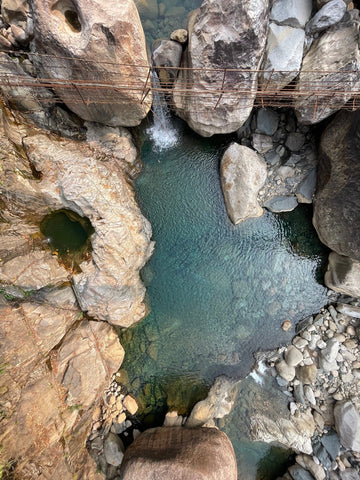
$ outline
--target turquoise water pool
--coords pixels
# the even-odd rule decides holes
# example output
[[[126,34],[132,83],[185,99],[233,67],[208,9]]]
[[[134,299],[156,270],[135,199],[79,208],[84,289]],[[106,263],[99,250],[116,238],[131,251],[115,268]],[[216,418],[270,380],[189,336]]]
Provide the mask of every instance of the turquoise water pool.
[[[209,140],[195,135],[179,121],[178,127],[179,145],[158,151],[149,137],[144,140],[142,151],[143,171],[136,181],[138,200],[145,216],[150,220],[156,245],[153,257],[141,273],[147,288],[150,313],[141,323],[120,333],[126,354],[123,366],[129,377],[129,389],[139,398],[144,416],[149,416],[149,423],[159,418],[169,406],[185,413],[197,399],[206,394],[206,388],[219,373],[242,377],[248,373],[253,363],[253,352],[278,346],[289,341],[295,330],[284,333],[280,326],[286,318],[294,323],[317,310],[327,302],[326,289],[319,283],[327,252],[318,239],[311,223],[311,205],[299,206],[294,212],[278,215],[266,211],[262,217],[233,226],[226,214],[219,178],[219,160],[231,137],[220,137]]]

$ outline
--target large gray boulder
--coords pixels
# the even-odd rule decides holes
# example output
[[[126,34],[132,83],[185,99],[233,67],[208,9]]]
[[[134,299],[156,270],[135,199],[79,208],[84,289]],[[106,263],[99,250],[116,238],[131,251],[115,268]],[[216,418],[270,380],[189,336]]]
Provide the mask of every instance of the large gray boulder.
[[[342,112],[337,115],[324,132],[321,139],[319,154],[319,164],[317,189],[314,201],[314,211],[313,222],[321,241],[338,254],[350,257],[354,260],[360,261],[360,167],[359,159],[360,141],[360,112]]]
[[[360,415],[352,402],[348,401],[345,402],[337,403],[334,409],[335,425],[341,443],[344,447],[356,452],[360,452]]]
[[[261,76],[264,90],[276,91],[281,89],[292,81],[298,74],[300,70],[303,54],[305,35],[305,31],[301,28],[294,28],[290,26],[282,25],[278,25],[272,22],[270,24],[264,60],[262,67],[264,71]]]
[[[270,19],[280,25],[285,25],[296,28],[304,28],[309,19],[311,15],[312,9],[312,0],[276,0],[273,5],[270,15]]]
[[[358,10],[347,11],[342,21],[325,32],[315,40],[303,61],[295,92],[295,109],[299,122],[305,124],[317,123],[326,118],[340,108],[358,91],[360,86],[359,73],[360,66],[359,45],[359,14]]]
[[[189,38],[183,66],[191,69],[181,72],[175,84],[173,97],[177,114],[187,122],[191,128],[201,135],[206,136],[233,132],[242,126],[251,112],[257,89],[257,70],[260,66],[266,41],[268,21],[268,0],[242,0],[205,0],[200,8],[191,15],[188,26]],[[231,69],[244,69],[248,72],[231,71]],[[191,95],[186,92],[186,85],[192,90]],[[229,69],[225,74],[224,69]]]
[[[327,3],[318,11],[307,25],[306,29],[308,33],[313,34],[320,32],[341,21],[345,13],[347,8],[346,3],[342,0],[332,0]]]
[[[356,262],[349,257],[343,256],[333,252],[329,256],[328,266],[325,274],[324,281],[327,287],[337,292],[357,298],[360,298],[360,262]]]
[[[53,4],[43,0],[29,0],[34,21],[33,49],[39,54],[36,58],[37,72],[42,78],[59,79],[59,85],[54,88],[55,92],[70,109],[85,120],[93,121],[112,126],[137,126],[146,115],[151,105],[151,92],[147,97],[147,101],[141,104],[141,97],[148,77],[147,58],[144,34],[137,10],[133,0],[108,0],[105,8],[101,0],[60,0]]]
[[[248,218],[261,216],[263,211],[258,202],[257,196],[267,177],[267,169],[265,161],[254,151],[246,146],[242,146],[236,143],[232,143],[225,152],[222,158],[220,166],[221,184],[227,210],[229,216],[231,220],[235,225]]]
[[[237,480],[237,470],[235,454],[230,441],[224,433],[214,428],[159,427],[147,430],[136,439],[126,451],[121,467],[120,475],[123,480],[232,480]]]

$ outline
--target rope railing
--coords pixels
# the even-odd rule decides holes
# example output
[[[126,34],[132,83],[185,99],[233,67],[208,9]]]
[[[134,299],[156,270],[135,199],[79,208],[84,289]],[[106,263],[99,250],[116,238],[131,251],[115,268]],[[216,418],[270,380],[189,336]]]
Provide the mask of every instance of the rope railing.
[[[301,82],[297,84],[292,83],[280,89],[275,79],[280,77],[293,78],[299,76],[299,71],[290,70],[282,71],[255,69],[221,68],[161,67],[153,67],[147,64],[122,64],[106,61],[97,61],[29,52],[14,51],[11,58],[6,54],[0,55],[0,88],[5,98],[26,99],[30,93],[39,103],[105,104],[109,103],[130,104],[137,102],[149,104],[149,91],[162,94],[157,96],[154,102],[181,109],[180,102],[174,100],[174,96],[181,100],[181,104],[200,113],[209,109],[219,109],[231,103],[233,110],[239,110],[253,106],[293,107],[296,102],[305,99],[316,108],[318,104],[331,104],[331,108],[355,110],[360,108],[360,72],[353,69],[345,70],[317,70],[301,71]],[[24,59],[31,58],[34,65],[43,61],[46,56],[46,70],[52,72],[49,78],[34,74],[37,66],[27,65],[27,69],[33,69],[33,75],[18,72]],[[160,86],[151,85],[153,69],[157,71],[161,80]],[[175,84],[171,77],[176,78]],[[70,61],[71,68],[67,67]],[[207,82],[210,77],[212,82]]]

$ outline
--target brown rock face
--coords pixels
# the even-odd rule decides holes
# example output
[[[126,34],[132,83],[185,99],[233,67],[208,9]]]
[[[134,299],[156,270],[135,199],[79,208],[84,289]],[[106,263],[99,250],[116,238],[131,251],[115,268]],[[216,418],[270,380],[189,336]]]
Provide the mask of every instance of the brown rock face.
[[[314,213],[313,222],[321,241],[340,255],[350,257],[354,260],[360,261],[360,161],[359,153],[360,149],[360,112],[340,112],[325,130],[321,140],[319,156],[319,169],[317,190],[314,201]]]
[[[189,41],[183,66],[196,69],[182,71],[175,84],[174,99],[177,114],[186,121],[193,130],[206,137],[215,134],[233,132],[243,125],[251,111],[257,88],[257,74],[253,72],[235,72],[230,69],[240,69],[255,70],[259,68],[265,46],[268,22],[268,0],[241,0],[205,0],[200,8],[193,13],[188,23]],[[185,93],[185,86],[192,89],[192,95]],[[223,69],[229,69],[224,76]],[[228,91],[232,93],[221,93]]]
[[[93,411],[109,382],[110,375],[119,369],[124,353],[115,331],[108,323],[86,320],[78,304],[84,301],[84,310],[96,308],[101,315],[130,323],[139,319],[145,308],[142,301],[145,288],[138,278],[138,268],[133,269],[131,258],[137,263],[144,260],[142,254],[149,250],[150,230],[137,208],[127,172],[135,170],[136,152],[128,133],[121,129],[93,125],[88,130],[89,143],[73,141],[53,135],[43,135],[16,113],[3,108],[0,117],[0,183],[1,205],[0,241],[0,462],[5,479],[8,468],[15,469],[13,479],[29,480],[51,478],[65,480],[103,480],[87,452],[86,443],[93,419]],[[45,214],[62,207],[81,212],[100,228],[93,235],[92,260],[85,258],[81,272],[77,275],[69,268],[65,268],[50,251],[44,238],[40,236],[39,223]],[[115,252],[118,247],[124,249],[119,258]]]
[[[0,456],[0,463],[6,466],[10,460],[15,466],[15,478],[28,479],[53,477],[70,480],[77,474],[77,478],[97,479],[94,466],[86,451],[86,439],[90,426],[93,406],[108,383],[110,374],[120,366],[124,353],[111,326],[105,323],[82,321],[76,324],[80,314],[70,287],[48,293],[41,304],[33,299],[17,304],[12,303],[0,305],[0,333],[2,340],[0,349],[1,363],[0,383],[2,420],[0,426],[2,449]]]
[[[144,34],[137,10],[132,0],[110,0],[105,3],[100,0],[59,0],[55,2],[40,0],[30,0],[34,21],[34,48],[40,55],[37,66],[39,76],[52,79],[65,79],[55,91],[69,108],[83,119],[113,126],[137,126],[146,115],[151,105],[151,94],[147,98],[148,103],[140,104],[148,72],[146,51]]]
[[[128,449],[125,454],[121,469],[121,479],[126,480],[209,480],[237,480],[237,471],[235,455],[230,441],[224,433],[216,429],[210,428],[198,428],[190,429],[182,427],[161,427],[148,430],[141,434]]]

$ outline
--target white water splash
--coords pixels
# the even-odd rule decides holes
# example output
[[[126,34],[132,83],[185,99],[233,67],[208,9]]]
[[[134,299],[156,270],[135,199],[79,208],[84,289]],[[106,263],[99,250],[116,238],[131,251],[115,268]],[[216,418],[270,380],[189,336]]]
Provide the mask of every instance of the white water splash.
[[[160,151],[174,147],[178,143],[179,137],[179,133],[172,123],[170,112],[163,94],[159,91],[161,87],[158,77],[154,70],[152,75],[153,95],[153,125],[146,130],[146,132],[154,143],[155,150]]]
[[[256,383],[262,386],[264,384],[265,378],[264,380],[265,374],[268,368],[267,367],[264,360],[263,360],[258,363],[257,368],[250,372],[249,376],[253,378]]]

